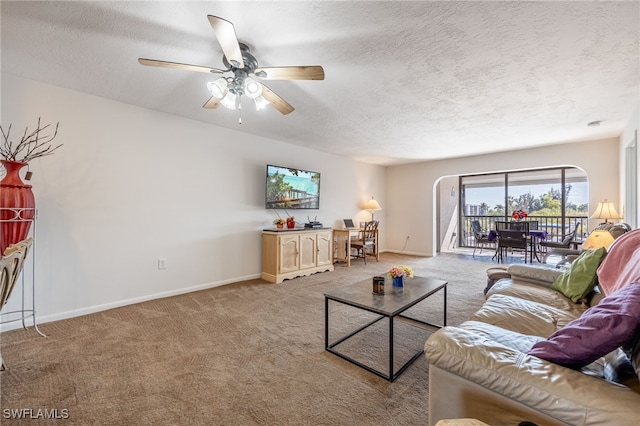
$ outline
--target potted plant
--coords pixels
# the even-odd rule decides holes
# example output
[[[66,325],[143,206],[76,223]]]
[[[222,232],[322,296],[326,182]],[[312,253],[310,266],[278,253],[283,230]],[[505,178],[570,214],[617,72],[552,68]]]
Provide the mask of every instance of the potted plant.
[[[275,224],[278,229],[282,229],[285,223],[286,223],[285,219],[280,218],[276,218],[273,223]]]
[[[52,155],[62,144],[53,147],[51,142],[57,135],[59,123],[57,123],[53,134],[42,134],[51,124],[42,125],[39,117],[36,129],[30,132],[28,126],[19,141],[11,141],[11,124],[6,131],[0,126],[2,137],[0,144],[0,161],[6,172],[5,176],[0,182],[0,219],[1,223],[0,254],[10,245],[23,240],[27,237],[31,224],[35,217],[35,201],[31,185],[26,185],[22,180],[19,173],[22,168],[28,165],[28,161],[45,156]],[[27,171],[26,180],[30,179],[32,173]]]
[[[404,287],[404,281],[405,277],[414,278],[414,272],[412,268],[408,266],[394,266],[388,271],[388,275],[392,278],[393,287]]]

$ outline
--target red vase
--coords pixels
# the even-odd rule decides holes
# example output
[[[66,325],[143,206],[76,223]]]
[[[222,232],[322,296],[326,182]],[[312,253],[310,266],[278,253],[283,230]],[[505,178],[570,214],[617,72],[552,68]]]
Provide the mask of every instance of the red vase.
[[[0,182],[0,255],[10,245],[26,239],[28,235],[32,222],[35,218],[35,199],[30,185],[26,185],[20,178],[19,172],[27,163],[5,160],[0,160],[6,171],[6,175]]]
[[[295,222],[287,222],[287,228],[289,229],[293,229],[295,226]]]

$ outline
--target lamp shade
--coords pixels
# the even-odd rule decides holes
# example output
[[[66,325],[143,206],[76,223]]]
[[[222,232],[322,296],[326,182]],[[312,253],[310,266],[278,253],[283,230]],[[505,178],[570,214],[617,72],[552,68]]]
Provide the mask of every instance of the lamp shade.
[[[249,98],[254,99],[261,95],[262,91],[262,85],[253,79],[248,76],[244,81],[244,92]]]
[[[365,210],[376,211],[382,210],[382,209],[379,203],[373,197],[365,204],[364,208]]]
[[[606,198],[603,202],[599,202],[597,207],[593,215],[589,218],[596,219],[605,219],[606,224],[608,219],[621,219],[612,202],[609,202]]]
[[[595,250],[601,247],[603,247],[608,250],[609,247],[615,240],[611,233],[607,230],[594,230],[587,238],[581,246],[583,250]]]
[[[207,87],[212,96],[218,99],[222,99],[225,95],[227,91],[227,81],[222,76],[216,80],[212,82],[207,83]]]

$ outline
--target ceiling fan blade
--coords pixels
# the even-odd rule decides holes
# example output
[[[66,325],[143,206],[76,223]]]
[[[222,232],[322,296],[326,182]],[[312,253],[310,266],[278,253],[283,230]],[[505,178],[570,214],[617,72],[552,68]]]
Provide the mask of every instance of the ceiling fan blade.
[[[220,104],[220,99],[213,97],[211,97],[203,106],[203,108],[210,109],[216,109]]]
[[[269,80],[324,80],[325,75],[322,66],[287,66],[283,67],[266,67],[256,68],[254,72],[255,75],[262,79]]]
[[[241,51],[234,27],[232,23],[224,19],[212,15],[208,15],[208,18],[215,33],[218,41],[228,62],[236,68],[244,68],[244,63]]]
[[[149,59],[143,58],[139,58],[138,61],[141,65],[168,68],[178,69],[198,72],[209,73],[222,73],[226,71],[214,68],[195,65],[186,64],[180,63]]]
[[[286,115],[294,111],[295,108],[274,92],[262,83],[263,90],[262,91],[262,96],[275,108],[284,115]]]

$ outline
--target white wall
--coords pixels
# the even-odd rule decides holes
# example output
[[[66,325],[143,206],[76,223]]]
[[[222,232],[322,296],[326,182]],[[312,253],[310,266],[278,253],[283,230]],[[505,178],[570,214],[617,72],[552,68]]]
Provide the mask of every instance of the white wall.
[[[410,235],[410,244],[405,251],[417,254],[430,256],[434,255],[435,249],[434,221],[435,213],[435,187],[438,179],[443,176],[559,166],[575,166],[585,170],[589,179],[589,201],[591,206],[596,206],[598,201],[607,198],[619,207],[619,179],[620,171],[618,138],[558,145],[493,154],[388,167],[387,176],[386,216],[388,233],[386,239],[387,249],[393,252],[403,247],[406,236]]]
[[[261,271],[261,229],[271,226],[275,213],[263,208],[266,163],[302,168],[321,172],[321,210],[300,211],[297,219],[306,219],[307,214],[315,215],[327,226],[337,226],[343,218],[366,220],[370,215],[358,207],[373,195],[385,207],[385,168],[275,141],[253,136],[8,75],[2,73],[2,128],[12,123],[15,134],[20,135],[26,126],[34,127],[39,116],[46,123],[61,122],[56,142],[65,144],[52,156],[34,160],[30,166],[38,213],[36,243],[36,303],[39,323],[74,316],[146,299],[258,277]],[[381,222],[381,245],[384,250],[385,209],[375,215]],[[16,309],[20,298],[13,294],[6,310]],[[167,259],[168,269],[158,271],[157,262],[161,256]]]

